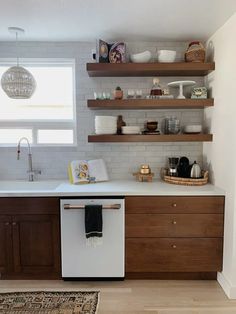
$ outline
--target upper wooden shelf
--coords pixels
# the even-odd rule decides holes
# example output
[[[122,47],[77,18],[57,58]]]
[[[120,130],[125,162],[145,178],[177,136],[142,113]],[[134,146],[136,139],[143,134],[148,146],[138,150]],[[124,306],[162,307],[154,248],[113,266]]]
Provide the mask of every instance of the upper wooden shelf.
[[[175,62],[173,63],[122,63],[118,64],[112,63],[87,63],[87,71],[90,77],[124,77],[128,76],[133,77],[141,76],[145,77],[152,76],[204,76],[215,70],[215,62],[210,63],[192,62],[191,63],[185,62]]]
[[[95,110],[104,109],[114,110],[135,109],[147,110],[150,109],[196,109],[213,106],[214,104],[214,99],[125,99],[121,100],[88,100],[87,102],[88,108]]]

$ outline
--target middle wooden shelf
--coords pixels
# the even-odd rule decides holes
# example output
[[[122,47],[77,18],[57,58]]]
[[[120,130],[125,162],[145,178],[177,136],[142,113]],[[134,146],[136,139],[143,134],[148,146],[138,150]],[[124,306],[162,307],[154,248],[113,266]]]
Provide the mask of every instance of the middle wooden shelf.
[[[138,110],[167,109],[201,109],[206,107],[210,107],[214,106],[214,99],[129,99],[117,100],[113,99],[109,100],[94,100],[90,99],[86,102],[89,109],[98,110],[107,110],[105,109],[114,110],[123,110],[134,109]]]

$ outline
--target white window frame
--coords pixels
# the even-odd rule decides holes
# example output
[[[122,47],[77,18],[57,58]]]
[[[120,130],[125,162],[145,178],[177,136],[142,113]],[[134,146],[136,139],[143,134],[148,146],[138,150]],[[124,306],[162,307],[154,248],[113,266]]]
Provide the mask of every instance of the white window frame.
[[[76,105],[76,84],[75,63],[75,59],[71,58],[20,58],[19,63],[27,68],[27,66],[32,66],[36,65],[49,66],[56,65],[60,66],[65,65],[71,65],[73,73],[73,120],[59,120],[26,119],[27,120],[22,119],[17,121],[10,120],[1,120],[0,116],[0,129],[32,129],[32,142],[31,146],[36,147],[77,147],[77,138]],[[49,129],[48,130],[73,130],[73,143],[67,144],[61,144],[55,143],[45,144],[37,143],[37,131],[42,129],[43,130]],[[0,66],[8,66],[10,67],[16,64],[16,58],[0,58]],[[15,147],[15,144],[10,144],[0,143],[0,147]]]

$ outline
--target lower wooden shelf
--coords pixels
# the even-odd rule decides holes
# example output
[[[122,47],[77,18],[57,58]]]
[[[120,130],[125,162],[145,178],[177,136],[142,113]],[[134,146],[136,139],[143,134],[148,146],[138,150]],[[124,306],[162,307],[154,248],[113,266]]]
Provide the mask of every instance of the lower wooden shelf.
[[[92,143],[107,142],[210,142],[214,139],[212,134],[186,134],[168,135],[164,134],[166,135],[89,135],[88,138],[88,142]]]

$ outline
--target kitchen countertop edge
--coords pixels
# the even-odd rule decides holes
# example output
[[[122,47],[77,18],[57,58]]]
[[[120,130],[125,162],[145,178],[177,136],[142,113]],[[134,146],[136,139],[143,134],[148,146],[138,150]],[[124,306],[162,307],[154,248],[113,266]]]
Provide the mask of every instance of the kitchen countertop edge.
[[[67,181],[63,180],[47,180],[39,182],[51,182],[58,183],[58,186],[54,189],[49,189],[45,190],[41,189],[28,190],[23,188],[14,190],[0,189],[0,197],[62,197],[105,196],[225,196],[225,191],[222,189],[211,184],[209,184],[202,186],[182,186],[169,184],[159,180],[157,180],[151,183],[143,182],[138,182],[131,180],[114,180],[92,184],[72,185]],[[0,185],[6,182],[11,182],[14,186],[14,182],[22,182],[22,186],[26,181],[0,181]]]

